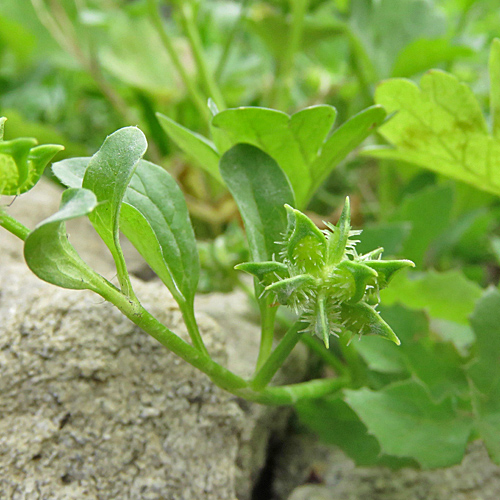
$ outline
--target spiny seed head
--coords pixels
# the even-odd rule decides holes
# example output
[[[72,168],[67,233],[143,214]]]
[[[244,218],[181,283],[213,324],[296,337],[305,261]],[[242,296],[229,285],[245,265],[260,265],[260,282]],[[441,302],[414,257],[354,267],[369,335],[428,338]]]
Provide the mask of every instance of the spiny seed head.
[[[337,226],[326,223],[327,229],[322,231],[303,213],[287,205],[287,228],[282,239],[279,261],[240,264],[237,268],[256,276],[264,287],[265,293],[272,293],[280,304],[288,306],[302,314],[302,320],[308,324],[305,331],[318,335],[328,348],[330,335],[338,336],[346,330],[354,334],[376,334],[400,344],[399,340],[392,330],[369,302],[375,297],[378,304],[380,289],[386,287],[394,274],[404,267],[414,267],[414,263],[408,260],[381,260],[383,249],[379,248],[365,255],[358,255],[354,245],[360,241],[352,238],[360,235],[361,231],[351,229],[349,197],[346,202]]]

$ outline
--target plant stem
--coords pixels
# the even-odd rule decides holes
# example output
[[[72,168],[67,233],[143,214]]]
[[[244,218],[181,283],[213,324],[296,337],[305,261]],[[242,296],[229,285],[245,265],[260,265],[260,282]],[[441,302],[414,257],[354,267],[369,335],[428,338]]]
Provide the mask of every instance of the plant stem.
[[[208,375],[218,386],[234,393],[237,389],[247,388],[248,384],[245,380],[231,372],[214,361],[199,350],[182,339],[155,318],[136,300],[131,300],[123,295],[119,290],[103,280],[104,283],[100,284],[98,293],[105,299],[112,303],[128,318],[135,324],[141,328],[178,356]]]
[[[309,349],[317,354],[325,363],[333,368],[337,374],[344,375],[348,372],[346,367],[331,351],[326,349],[323,343],[315,338],[309,335],[302,335],[300,339]]]
[[[0,226],[1,226],[22,240],[25,241],[27,237],[30,232],[30,230],[21,223],[6,213],[0,208]]]
[[[196,320],[194,312],[193,300],[190,304],[186,302],[182,303],[178,302],[185,324],[194,347],[207,356],[210,357],[210,355],[204,343],[199,330]]]
[[[291,82],[294,64],[295,56],[300,47],[303,33],[305,16],[309,5],[309,0],[296,0],[291,3],[292,12],[291,13],[292,18],[291,23],[290,32],[282,61],[278,61],[274,84],[271,93],[271,104],[278,109],[283,110],[287,107],[288,95]]]
[[[220,112],[226,108],[225,102],[221,92],[213,76],[208,69],[202,43],[194,17],[192,2],[184,1],[180,3],[179,9],[182,25],[185,33],[189,41],[202,83],[207,93],[213,99]]]
[[[228,59],[229,53],[236,35],[246,14],[250,1],[248,0],[243,0],[240,9],[240,13],[229,34],[225,42],[223,50],[215,71],[215,80],[218,81],[221,77],[225,68]]]
[[[270,405],[293,405],[304,399],[313,399],[322,397],[330,394],[348,385],[350,381],[345,377],[337,377],[339,378],[318,379],[300,383],[282,386],[268,387],[262,391],[256,392],[249,389],[244,389],[238,390],[235,394],[250,401]]]
[[[251,388],[257,391],[264,389],[267,386],[301,338],[301,334],[297,332],[306,326],[301,321],[297,321],[286,333],[277,346],[257,372],[251,383]]]
[[[267,296],[259,300],[258,300],[261,317],[261,336],[258,357],[256,365],[257,372],[262,366],[269,356],[272,350],[272,346],[274,337],[274,325],[277,308],[271,307],[271,298]],[[256,297],[259,295],[256,290]]]
[[[194,104],[205,121],[209,124],[210,118],[210,114],[204,98],[199,91],[195,83],[185,69],[181,61],[170,37],[164,26],[156,4],[156,0],[147,0],[148,8],[150,17],[153,24],[173,64],[180,76],[189,93]]]

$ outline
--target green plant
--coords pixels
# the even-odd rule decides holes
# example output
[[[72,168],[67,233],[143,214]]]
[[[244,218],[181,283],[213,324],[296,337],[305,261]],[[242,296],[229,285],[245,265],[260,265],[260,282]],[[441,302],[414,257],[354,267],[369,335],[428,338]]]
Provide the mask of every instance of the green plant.
[[[219,386],[239,396],[255,401],[272,404],[291,404],[304,398],[316,397],[337,390],[347,383],[347,378],[320,379],[284,387],[268,386],[271,380],[305,330],[318,330],[317,320],[328,329],[320,333],[327,343],[329,333],[340,333],[342,319],[345,323],[342,328],[355,334],[375,333],[397,341],[390,328],[364,299],[366,288],[378,289],[384,287],[397,269],[412,264],[407,261],[380,261],[381,248],[368,256],[357,256],[350,235],[348,200],[338,226],[332,226],[328,237],[319,231],[305,215],[293,208],[295,194],[286,174],[272,158],[256,147],[248,144],[236,144],[223,155],[220,162],[221,175],[236,200],[245,224],[251,258],[255,262],[244,267],[265,280],[258,269],[278,266],[277,272],[300,269],[301,255],[316,254],[322,244],[325,252],[316,256],[312,266],[307,265],[309,290],[295,290],[290,296],[321,294],[320,307],[312,317],[311,313],[300,315],[273,351],[274,322],[277,309],[259,281],[255,282],[256,298],[262,315],[262,340],[255,376],[247,382],[212,360],[199,333],[194,312],[194,301],[199,275],[199,264],[195,239],[182,193],[173,179],[164,169],[142,159],[147,147],[146,139],[138,128],[128,127],[119,130],[107,138],[98,152],[90,158],[73,158],[54,163],[53,172],[68,188],[63,192],[60,210],[30,231],[2,210],[0,224],[24,240],[24,255],[29,268],[43,280],[64,288],[91,290],[111,302],[136,324],[178,355],[205,373]],[[167,287],[179,305],[191,339],[191,344],[184,341],[144,309],[134,292],[119,241],[120,231],[127,236]],[[60,148],[56,146],[34,146],[35,140],[19,139],[1,142],[1,177],[4,194],[18,194],[27,188],[26,178],[35,179],[41,172],[38,151],[43,150],[44,165]],[[65,221],[87,215],[115,260],[119,285],[115,286],[91,269],[78,255],[66,237]],[[333,308],[342,308],[343,318],[333,327]],[[283,233],[290,242],[281,251],[277,241]],[[302,310],[298,299],[292,306]]]

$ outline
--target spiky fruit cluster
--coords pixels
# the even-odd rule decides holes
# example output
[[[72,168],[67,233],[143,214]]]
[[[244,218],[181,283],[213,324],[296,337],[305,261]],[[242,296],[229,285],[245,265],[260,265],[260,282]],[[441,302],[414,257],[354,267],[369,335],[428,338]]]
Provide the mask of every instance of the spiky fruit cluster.
[[[303,321],[308,325],[306,330],[319,336],[328,348],[330,335],[339,336],[344,330],[356,334],[375,334],[391,340],[399,345],[400,341],[390,327],[380,316],[376,309],[379,299],[379,290],[387,286],[394,273],[405,267],[414,267],[414,262],[407,260],[381,260],[383,249],[379,248],[367,254],[359,255],[354,248],[358,240],[351,239],[362,232],[352,230],[350,224],[350,209],[349,198],[347,198],[338,225],[327,224],[328,229],[322,231],[303,213],[286,205],[288,224],[282,243],[283,248],[277,261],[242,263],[235,268],[254,275],[264,287],[264,293],[273,293],[280,304],[292,307],[297,313],[301,313]]]

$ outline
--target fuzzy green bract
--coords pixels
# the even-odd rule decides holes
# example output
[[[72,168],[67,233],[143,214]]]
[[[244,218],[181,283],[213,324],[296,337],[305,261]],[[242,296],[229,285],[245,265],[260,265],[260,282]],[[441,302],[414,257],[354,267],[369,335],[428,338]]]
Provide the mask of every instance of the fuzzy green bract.
[[[286,205],[288,225],[281,243],[281,249],[278,256],[281,262],[271,261],[240,264],[235,268],[254,275],[264,287],[264,293],[272,294],[280,304],[289,306],[302,315],[303,321],[308,325],[306,331],[321,337],[328,348],[330,335],[338,336],[345,331],[361,334],[374,334],[390,340],[399,345],[400,341],[390,327],[380,316],[372,302],[377,302],[380,289],[385,288],[395,273],[403,268],[415,266],[410,260],[381,260],[382,247],[364,255],[358,255],[353,237],[359,235],[360,231],[352,230],[350,223],[350,205],[348,197],[337,226],[329,225],[326,231],[319,230],[309,218],[298,210]]]
[[[38,145],[37,140],[33,138],[19,138],[7,141],[3,140],[5,117],[0,118],[0,195],[19,195],[31,189],[39,180],[45,168],[52,158],[60,151],[64,149],[64,146],[50,144],[42,145]]]

